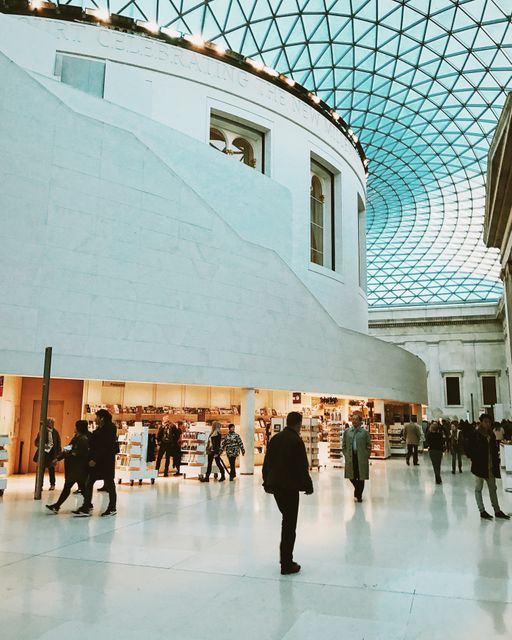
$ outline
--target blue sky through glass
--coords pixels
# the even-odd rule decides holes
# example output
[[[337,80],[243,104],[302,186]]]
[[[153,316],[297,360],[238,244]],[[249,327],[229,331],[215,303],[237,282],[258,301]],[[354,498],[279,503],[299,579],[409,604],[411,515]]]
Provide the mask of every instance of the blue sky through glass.
[[[314,91],[339,111],[360,139],[370,161],[367,214],[368,298],[372,306],[474,302],[498,300],[502,291],[496,250],[484,248],[482,237],[487,152],[507,90],[512,90],[512,6],[509,0],[227,0],[202,1],[142,0],[109,0],[110,11],[172,27],[184,33],[197,33],[287,74]],[[83,0],[82,6],[107,6],[107,1]]]

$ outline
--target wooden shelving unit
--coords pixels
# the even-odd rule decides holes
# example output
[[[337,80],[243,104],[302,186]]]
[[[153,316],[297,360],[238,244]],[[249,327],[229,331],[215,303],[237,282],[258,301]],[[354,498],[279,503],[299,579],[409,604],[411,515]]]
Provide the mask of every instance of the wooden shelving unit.
[[[318,424],[319,422],[317,418],[303,418],[303,422],[301,430],[301,436],[306,448],[310,469],[316,468],[319,470],[320,466],[319,455],[319,431]]]
[[[344,467],[344,459],[342,451],[342,444],[343,424],[341,420],[335,420],[328,422],[328,454],[330,462],[334,468],[340,468]]]
[[[371,438],[371,453],[370,457],[374,459],[385,459],[389,458],[391,454],[390,450],[387,426],[383,423],[370,423],[369,430]]]

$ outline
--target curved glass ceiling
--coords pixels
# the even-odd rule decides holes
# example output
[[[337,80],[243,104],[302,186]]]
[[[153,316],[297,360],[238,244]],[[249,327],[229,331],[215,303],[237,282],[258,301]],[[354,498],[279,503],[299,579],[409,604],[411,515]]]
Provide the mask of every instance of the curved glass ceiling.
[[[488,148],[507,90],[512,90],[512,4],[507,0],[213,0],[204,2],[163,0],[98,0],[98,6],[108,6],[109,11],[171,27],[181,32],[197,34],[265,63],[309,88],[338,110],[361,140],[369,161],[367,219],[368,297],[371,306],[495,301],[502,293],[496,249],[486,249],[481,238],[485,196],[484,183]],[[84,0],[83,6],[97,6],[93,0]]]

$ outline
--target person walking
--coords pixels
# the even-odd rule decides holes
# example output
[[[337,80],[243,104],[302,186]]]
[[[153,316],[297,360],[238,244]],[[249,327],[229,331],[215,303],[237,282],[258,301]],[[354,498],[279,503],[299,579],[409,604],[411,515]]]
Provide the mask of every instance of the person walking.
[[[353,414],[352,419],[352,426],[343,433],[342,444],[342,449],[345,460],[345,478],[349,479],[354,487],[354,499],[358,502],[363,502],[362,497],[364,489],[365,481],[369,479],[369,458],[371,451],[371,440],[369,432],[362,427],[362,417],[358,414]]]
[[[419,466],[418,457],[418,449],[422,436],[422,430],[413,417],[412,421],[404,425],[404,436],[407,448],[406,463],[409,467],[411,455],[413,458],[413,463],[415,466]]]
[[[46,421],[45,440],[43,448],[40,445],[40,435],[37,436],[34,443],[36,447],[36,451],[33,458],[34,463],[38,463],[41,448],[43,449],[44,461],[44,468],[49,470],[48,471],[50,485],[49,489],[54,491],[56,482],[55,467],[56,461],[61,452],[61,440],[59,432],[55,429],[55,419],[49,416]]]
[[[265,456],[262,470],[263,478],[263,486],[266,493],[273,494],[278,508],[282,516],[280,551],[281,575],[288,575],[300,572],[301,566],[293,560],[293,553],[295,544],[299,505],[299,492],[305,492],[307,496],[313,494],[313,484],[309,472],[309,464],[304,443],[300,436],[300,432],[302,424],[302,415],[297,412],[291,412],[287,415],[285,428],[270,439]]]
[[[61,493],[57,501],[53,504],[45,505],[47,509],[56,514],[59,512],[60,508],[69,496],[73,486],[76,482],[82,496],[85,492],[85,485],[88,473],[89,447],[89,441],[88,422],[84,420],[78,420],[75,424],[75,434],[69,445],[65,447],[57,457],[55,462],[62,459],[64,460],[65,474],[65,482]]]
[[[217,421],[213,421],[211,430],[206,447],[206,451],[208,458],[207,469],[204,481],[209,483],[209,479],[212,469],[214,459],[220,472],[219,482],[225,481],[225,471],[224,466],[220,457],[221,443],[222,436],[221,435],[221,424]]]
[[[445,447],[445,440],[443,431],[437,422],[433,421],[430,425],[427,433],[426,440],[429,450],[429,454],[434,472],[435,476],[436,484],[442,484],[441,471],[441,466],[443,454]]]
[[[222,442],[221,453],[225,450],[227,454],[230,466],[229,474],[231,482],[236,478],[236,460],[240,453],[245,456],[245,450],[242,439],[235,431],[235,424],[230,424],[228,433]]]
[[[96,413],[97,428],[89,437],[89,473],[85,489],[83,505],[72,513],[79,517],[87,517],[91,515],[92,507],[92,495],[95,481],[102,479],[109,496],[109,503],[107,508],[100,516],[110,516],[116,514],[116,505],[117,497],[115,483],[115,459],[119,449],[117,441],[117,432],[110,413],[105,409],[99,409]]]
[[[458,420],[451,421],[450,444],[450,448],[452,459],[452,474],[456,474],[456,466],[458,461],[459,473],[462,473],[462,456],[465,452],[464,441],[464,434]]]
[[[475,498],[482,519],[493,520],[492,516],[486,511],[482,495],[484,480],[487,484],[491,502],[496,518],[508,520],[510,516],[504,513],[500,508],[497,493],[496,478],[501,478],[499,446],[493,431],[493,425],[491,416],[485,413],[480,416],[478,425],[469,442],[469,456],[471,460],[471,471],[475,478]]]
[[[180,468],[181,462],[182,452],[181,448],[182,440],[182,431],[179,426],[173,423],[171,427],[170,440],[170,450],[172,457],[173,467],[175,471],[174,476],[181,476]]]
[[[171,422],[169,416],[164,416],[160,427],[157,433],[157,442],[159,446],[156,467],[157,473],[159,473],[161,462],[164,455],[165,455],[164,477],[168,477],[169,466],[172,453],[172,437],[171,432],[173,424]]]

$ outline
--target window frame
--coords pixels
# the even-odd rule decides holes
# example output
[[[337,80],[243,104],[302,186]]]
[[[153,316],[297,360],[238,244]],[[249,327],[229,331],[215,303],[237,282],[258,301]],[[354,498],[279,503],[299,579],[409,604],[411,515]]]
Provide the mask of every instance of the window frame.
[[[478,373],[480,386],[481,406],[486,407],[495,406],[496,404],[500,404],[500,390],[499,381],[500,373],[497,371],[482,371]],[[496,403],[485,403],[484,393],[483,380],[485,378],[494,378],[495,382],[495,389]]]
[[[309,186],[310,190],[309,201],[309,263],[323,268],[336,273],[336,222],[335,218],[336,214],[335,203],[335,175],[332,170],[315,157],[310,157],[310,174]],[[312,207],[312,190],[313,180],[316,176],[322,186],[322,194],[324,198],[323,206],[323,260],[322,264],[315,262],[311,259],[313,249],[311,239],[311,229],[313,224]],[[326,259],[326,246],[328,246],[329,252],[327,256],[329,260],[329,264],[325,265]],[[326,225],[327,215],[329,224]]]
[[[252,152],[256,162],[253,166],[242,161],[245,166],[253,168],[261,174],[266,175],[266,143],[267,131],[260,129],[242,120],[236,116],[218,112],[215,108],[211,107],[209,112],[208,143],[213,147],[210,143],[210,131],[215,128],[223,135],[226,142],[226,155],[234,155],[231,149],[231,146],[235,140],[240,138],[245,140],[252,148]],[[261,168],[257,166],[257,156],[261,156],[260,160]],[[260,144],[260,151],[258,154],[257,147]],[[226,133],[231,134],[226,138]]]
[[[443,378],[444,402],[444,407],[464,407],[463,398],[463,383],[462,385],[463,374],[460,372],[443,372],[442,376]],[[447,379],[449,378],[458,379],[459,383],[459,404],[448,404],[448,396]]]

